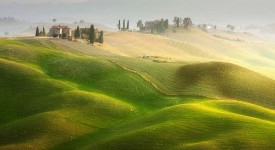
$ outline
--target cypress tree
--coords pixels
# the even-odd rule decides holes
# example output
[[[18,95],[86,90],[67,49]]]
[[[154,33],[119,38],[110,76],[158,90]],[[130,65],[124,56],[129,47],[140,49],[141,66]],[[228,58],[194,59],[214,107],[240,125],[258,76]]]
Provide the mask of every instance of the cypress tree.
[[[77,36],[77,27],[74,31],[74,37],[76,40]]]
[[[103,36],[103,31],[101,31],[100,34],[99,39],[99,43],[103,44],[104,41]]]
[[[120,31],[121,29],[121,21],[119,19],[118,28]]]
[[[129,19],[127,22],[127,30],[129,30]]]
[[[123,21],[123,30],[125,30],[125,18]]]
[[[162,33],[165,31],[164,22],[165,21],[161,21],[160,25],[160,29]]]
[[[35,36],[39,36],[39,29],[37,25]]]
[[[43,27],[43,36],[46,36],[46,32],[44,26]]]
[[[80,33],[81,35],[79,25],[77,28],[77,37],[80,38],[81,37]]]
[[[74,36],[75,38],[79,38],[80,36],[80,30],[78,25],[77,28],[75,31]]]
[[[95,40],[95,31],[93,23],[90,28],[90,32],[89,39],[91,44],[94,44]]]

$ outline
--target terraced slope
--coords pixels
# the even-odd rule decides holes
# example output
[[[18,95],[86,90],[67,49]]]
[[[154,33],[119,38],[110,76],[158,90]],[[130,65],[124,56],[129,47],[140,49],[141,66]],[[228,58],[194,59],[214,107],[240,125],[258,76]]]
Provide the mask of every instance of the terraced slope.
[[[0,39],[0,149],[127,149],[222,149],[249,149],[253,148],[266,149],[274,149],[275,112],[272,108],[274,104],[272,90],[275,81],[262,76],[256,73],[235,65],[220,62],[195,64],[190,62],[168,63],[158,63],[136,59],[132,59],[110,55],[101,55],[100,49],[97,49],[97,56],[91,56],[93,52],[83,54],[71,47],[67,51],[47,40],[29,39],[8,40]],[[208,88],[212,90],[211,96],[233,98],[231,99],[218,100],[211,98],[201,97],[202,93],[196,86],[205,90],[203,94],[207,94]],[[241,90],[242,94],[234,90],[235,86]],[[185,93],[193,91],[193,96]],[[198,74],[198,76],[191,76],[189,73]],[[218,84],[221,89],[214,89]],[[164,93],[174,91],[171,95]],[[159,89],[154,88],[153,84],[157,85]],[[182,88],[176,90],[177,86]]]

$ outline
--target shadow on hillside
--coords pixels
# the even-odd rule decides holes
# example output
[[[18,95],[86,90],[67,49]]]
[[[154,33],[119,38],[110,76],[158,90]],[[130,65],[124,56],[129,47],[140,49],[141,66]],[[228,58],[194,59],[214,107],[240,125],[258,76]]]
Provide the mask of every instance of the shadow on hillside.
[[[183,66],[179,68],[176,74],[176,78],[177,88],[182,94],[190,93],[199,95],[204,96],[216,98],[225,98],[230,99],[241,100],[270,108],[275,108],[275,99],[274,101],[275,93],[273,92],[275,89],[275,81],[271,79],[261,75],[255,72],[239,66],[233,64],[220,62],[209,62],[207,63],[202,63],[194,64]]]

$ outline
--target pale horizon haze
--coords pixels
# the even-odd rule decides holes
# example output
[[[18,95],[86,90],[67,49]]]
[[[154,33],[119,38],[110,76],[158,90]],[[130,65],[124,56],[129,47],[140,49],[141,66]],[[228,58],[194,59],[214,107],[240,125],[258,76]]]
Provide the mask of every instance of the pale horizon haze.
[[[174,16],[185,17],[191,17],[194,23],[209,23],[225,25],[226,24],[233,24],[239,26],[241,26],[253,24],[262,25],[275,23],[275,10],[274,6],[275,2],[271,0],[232,0],[228,1],[222,0],[148,0],[137,0],[133,1],[127,0],[23,0],[0,0],[0,17],[11,16],[20,19],[33,22],[51,22],[54,17],[59,21],[70,23],[75,21],[84,20],[88,22],[100,23],[114,28],[118,19],[123,19],[130,20],[132,26],[138,19],[147,20],[152,20],[160,18],[166,18],[171,21]]]

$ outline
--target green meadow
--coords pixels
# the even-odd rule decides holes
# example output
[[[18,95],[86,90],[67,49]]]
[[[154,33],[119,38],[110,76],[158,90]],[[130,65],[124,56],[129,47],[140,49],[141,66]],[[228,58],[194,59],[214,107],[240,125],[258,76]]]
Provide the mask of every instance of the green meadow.
[[[109,47],[89,46],[76,43],[67,44],[61,40],[25,38],[0,39],[0,149],[7,150],[28,149],[71,150],[100,150],[104,149],[117,150],[141,149],[150,150],[169,149],[173,150],[186,149],[275,149],[275,80],[267,77],[253,70],[229,62],[215,61],[203,62],[189,61],[158,61],[114,54],[107,51]]]

